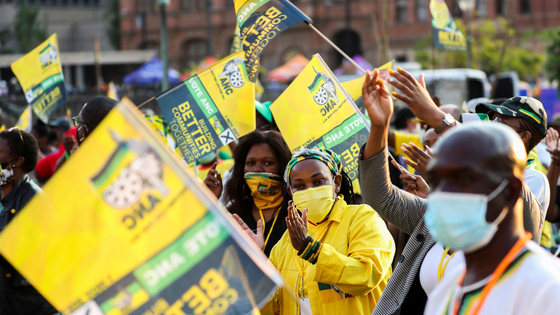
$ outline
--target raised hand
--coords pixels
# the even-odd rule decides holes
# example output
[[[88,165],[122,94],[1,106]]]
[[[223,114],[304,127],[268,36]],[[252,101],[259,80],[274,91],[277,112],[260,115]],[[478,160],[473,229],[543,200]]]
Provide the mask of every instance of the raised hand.
[[[307,232],[307,209],[303,210],[302,216],[300,216],[298,212],[292,201],[290,201],[288,205],[288,217],[285,219],[289,233],[290,239],[293,247],[298,251],[302,248],[306,241],[308,235]]]
[[[233,217],[242,229],[255,243],[259,248],[264,249],[264,238],[262,220],[258,220],[257,225],[257,233],[255,234],[247,225],[237,214],[232,214]]]
[[[413,143],[410,143],[410,146],[403,142],[403,147],[400,147],[407,157],[403,157],[404,162],[414,168],[422,177],[426,178],[426,169],[427,165],[431,159],[431,154],[425,152]],[[431,149],[429,152],[431,153]]]
[[[362,99],[371,121],[372,125],[377,126],[384,126],[388,125],[393,111],[393,103],[392,98],[386,86],[384,81],[379,78],[379,72],[376,68],[372,73],[367,72],[366,78],[362,87]]]
[[[559,146],[559,135],[557,131],[553,128],[549,128],[547,131],[546,138],[545,137],[546,141],[547,147],[551,150],[557,149]]]
[[[398,67],[396,71],[390,70],[391,77],[388,78],[388,82],[400,90],[404,94],[400,94],[393,92],[394,97],[404,102],[420,120],[424,121],[434,128],[436,128],[442,123],[445,113],[436,106],[425,86],[424,80],[422,75],[417,81],[410,73]]]
[[[217,162],[215,162],[212,166],[212,167],[208,172],[207,176],[203,182],[212,192],[218,199],[220,198],[223,188],[223,184],[220,172],[216,170]]]

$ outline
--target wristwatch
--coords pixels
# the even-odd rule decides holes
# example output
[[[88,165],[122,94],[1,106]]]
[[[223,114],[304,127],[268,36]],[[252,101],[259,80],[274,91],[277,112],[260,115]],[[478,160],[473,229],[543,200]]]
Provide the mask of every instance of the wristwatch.
[[[442,131],[453,123],[455,122],[455,120],[453,116],[450,114],[448,113],[444,115],[443,122],[436,128],[433,130],[438,134],[440,134]]]

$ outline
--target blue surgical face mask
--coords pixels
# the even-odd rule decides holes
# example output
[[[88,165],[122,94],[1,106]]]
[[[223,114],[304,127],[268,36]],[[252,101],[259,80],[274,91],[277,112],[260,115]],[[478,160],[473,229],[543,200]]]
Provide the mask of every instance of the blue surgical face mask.
[[[449,247],[456,250],[462,250],[466,253],[473,252],[486,246],[492,239],[498,228],[498,225],[503,219],[507,213],[507,208],[504,208],[498,217],[494,222],[490,223],[486,221],[487,203],[497,196],[506,186],[509,180],[505,179],[489,196],[478,194],[458,193],[435,191],[428,196],[428,208],[425,214],[425,222],[428,229],[432,236],[445,247]]]

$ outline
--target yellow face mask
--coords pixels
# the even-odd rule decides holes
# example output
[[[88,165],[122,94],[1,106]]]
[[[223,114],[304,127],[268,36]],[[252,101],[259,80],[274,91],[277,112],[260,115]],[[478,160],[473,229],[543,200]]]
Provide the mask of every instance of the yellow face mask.
[[[251,172],[245,173],[244,177],[247,184],[251,191],[251,195],[257,207],[260,211],[271,209],[277,210],[281,205],[283,201],[282,188],[282,179],[280,176],[268,173],[256,173]]]
[[[308,209],[307,216],[308,221],[317,224],[321,223],[327,216],[330,212],[334,204],[335,200],[333,193],[333,186],[329,185],[325,185],[317,187],[310,188],[300,191],[293,192],[293,201],[295,205],[300,212],[307,208]]]

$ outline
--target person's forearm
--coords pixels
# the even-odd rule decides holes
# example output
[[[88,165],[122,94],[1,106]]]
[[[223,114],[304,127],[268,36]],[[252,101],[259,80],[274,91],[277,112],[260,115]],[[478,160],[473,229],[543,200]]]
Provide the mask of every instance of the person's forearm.
[[[546,215],[546,220],[550,222],[557,222],[559,218],[558,215],[558,210],[556,207],[556,188],[558,179],[560,175],[560,168],[552,163],[547,173],[548,180],[550,189],[550,200]]]
[[[388,139],[389,125],[380,126],[382,125],[372,125],[369,136],[364,148],[362,159],[368,159],[376,155],[380,152],[387,146]]]

